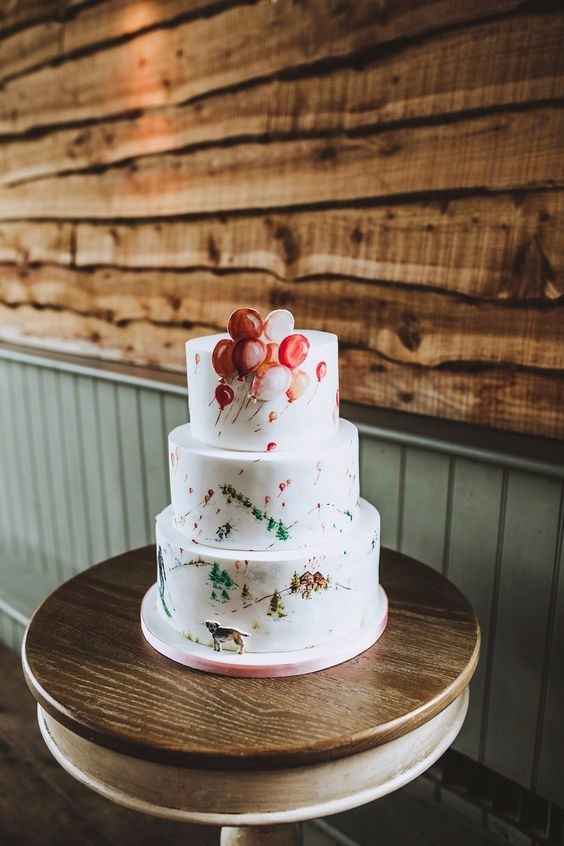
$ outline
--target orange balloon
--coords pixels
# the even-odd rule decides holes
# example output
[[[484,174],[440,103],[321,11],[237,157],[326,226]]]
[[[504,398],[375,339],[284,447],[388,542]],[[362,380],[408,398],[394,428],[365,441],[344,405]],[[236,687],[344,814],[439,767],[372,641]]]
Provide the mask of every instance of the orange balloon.
[[[292,379],[286,393],[289,402],[291,403],[299,399],[307,389],[310,381],[309,375],[303,371],[299,370],[295,370],[292,374]]]

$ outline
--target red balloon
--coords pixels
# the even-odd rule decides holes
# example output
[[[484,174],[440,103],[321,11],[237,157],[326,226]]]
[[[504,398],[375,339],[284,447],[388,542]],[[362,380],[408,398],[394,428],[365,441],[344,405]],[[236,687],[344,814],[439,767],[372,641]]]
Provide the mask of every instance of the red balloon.
[[[236,369],[234,364],[232,355],[235,344],[231,339],[221,339],[216,345],[212,354],[212,364],[216,373],[222,377],[229,378],[234,375]]]
[[[318,382],[320,382],[325,378],[327,371],[327,366],[325,361],[320,361],[316,368],[316,377]]]
[[[215,390],[215,397],[217,402],[220,407],[221,411],[223,411],[225,407],[232,403],[234,398],[234,392],[230,386],[222,383],[217,386]]]
[[[242,308],[234,311],[230,316],[228,323],[228,332],[235,341],[242,339],[249,339],[254,340],[259,339],[263,331],[263,323],[259,314],[256,310],[248,308]]]
[[[259,340],[253,340],[244,338],[238,341],[234,346],[232,357],[234,365],[241,375],[244,376],[256,370],[264,362],[266,355],[266,349],[264,343]]]
[[[279,359],[280,363],[292,369],[300,366],[305,360],[308,354],[310,344],[307,338],[301,334],[293,334],[288,336],[281,342],[279,350]]]

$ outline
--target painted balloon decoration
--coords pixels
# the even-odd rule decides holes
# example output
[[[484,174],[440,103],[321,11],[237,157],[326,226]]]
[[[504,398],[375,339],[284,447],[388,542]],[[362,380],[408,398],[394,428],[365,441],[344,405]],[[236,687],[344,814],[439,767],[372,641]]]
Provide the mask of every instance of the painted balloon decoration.
[[[325,361],[320,361],[316,367],[316,377],[319,384],[325,377],[327,373],[327,366]]]
[[[307,338],[301,334],[293,334],[288,336],[280,343],[279,352],[279,358],[280,362],[291,369],[298,367],[305,361],[308,353],[310,344]]]
[[[228,332],[232,339],[236,341],[243,339],[256,339],[260,338],[263,332],[263,323],[259,314],[256,310],[248,308],[242,308],[234,311],[230,316],[228,322]]]
[[[264,401],[272,400],[281,395],[287,390],[292,378],[292,374],[290,370],[282,365],[278,364],[274,364],[263,369],[261,367],[251,382],[250,395],[253,399]]]
[[[264,343],[257,339],[242,338],[234,345],[232,353],[232,359],[234,366],[241,376],[245,376],[257,370],[264,361],[266,356],[266,348]]]
[[[286,392],[289,403],[292,403],[299,399],[303,394],[309,385],[310,379],[308,374],[301,370],[295,370],[292,374],[292,378],[289,386]]]
[[[264,334],[270,341],[281,342],[287,335],[291,333],[294,327],[294,317],[290,311],[283,309],[271,311],[264,322]]]
[[[315,371],[316,382],[315,389],[308,403],[308,405],[310,404],[316,395],[320,384],[325,377],[327,373],[327,366],[325,361],[320,361],[317,365]]]
[[[234,399],[234,391],[230,386],[224,383],[220,383],[215,390],[215,398],[219,406],[219,411],[216,423],[217,423],[224,409],[232,403]]]
[[[212,364],[215,371],[218,375],[224,378],[229,378],[235,375],[236,369],[233,360],[233,351],[235,344],[233,340],[227,339],[222,339],[216,345],[212,354]]]
[[[264,321],[255,309],[243,308],[234,311],[229,317],[228,326],[229,338],[222,338],[216,344],[212,354],[212,366],[220,379],[214,398],[219,407],[218,422],[224,409],[233,403],[236,394],[230,385],[237,381],[248,384],[247,393],[238,404],[232,423],[238,418],[244,406],[248,408],[251,403],[259,406],[252,411],[249,421],[258,414],[264,403],[286,396],[289,405],[300,399],[310,385],[310,376],[300,368],[308,356],[310,345],[308,338],[304,334],[294,332],[294,318],[291,312],[285,309],[275,309],[268,314]],[[316,388],[328,372],[325,362],[319,362],[315,371]],[[267,421],[271,423],[278,419],[279,413],[271,411]],[[272,441],[268,448],[273,449]]]

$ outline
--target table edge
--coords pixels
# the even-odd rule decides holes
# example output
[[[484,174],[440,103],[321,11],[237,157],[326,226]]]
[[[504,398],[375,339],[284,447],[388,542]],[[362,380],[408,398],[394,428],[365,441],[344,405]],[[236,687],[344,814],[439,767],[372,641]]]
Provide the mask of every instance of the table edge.
[[[271,751],[254,750],[252,754],[194,752],[149,746],[98,730],[94,727],[80,721],[53,699],[42,687],[35,677],[29,664],[26,650],[28,634],[33,624],[34,618],[51,595],[47,596],[34,612],[24,633],[21,650],[21,660],[24,679],[33,697],[46,712],[66,728],[80,736],[99,745],[136,758],[158,762],[212,769],[273,769],[303,766],[338,759],[374,748],[407,734],[430,720],[452,703],[469,685],[478,664],[481,641],[481,628],[472,607],[464,595],[453,585],[463,597],[472,615],[476,637],[473,651],[462,673],[439,694],[418,708],[379,726],[336,741],[324,741],[300,750],[277,751],[273,756]],[[153,544],[124,553],[128,556],[145,554]]]

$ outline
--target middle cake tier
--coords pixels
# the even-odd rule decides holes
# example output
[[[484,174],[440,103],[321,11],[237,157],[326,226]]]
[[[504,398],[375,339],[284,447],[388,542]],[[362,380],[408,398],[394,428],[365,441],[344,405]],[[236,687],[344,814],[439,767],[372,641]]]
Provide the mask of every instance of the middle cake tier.
[[[337,434],[317,450],[312,447],[285,452],[259,453],[221,450],[198,441],[192,435],[189,423],[176,428],[169,434],[169,462],[172,503],[175,527],[192,541],[210,546],[238,550],[261,550],[310,547],[348,531],[357,512],[359,499],[358,462],[358,431],[349,421],[341,420]]]

